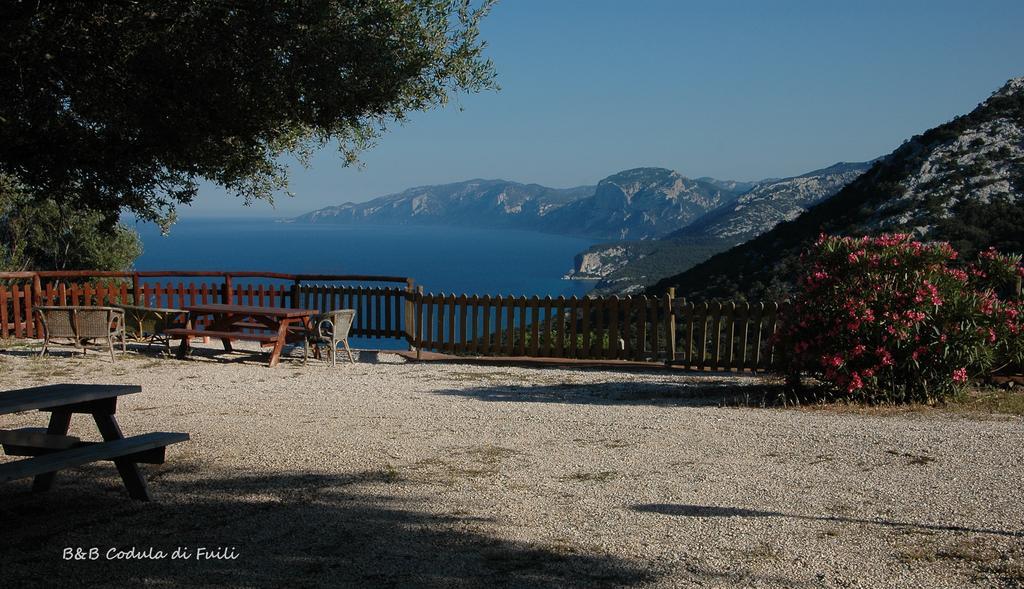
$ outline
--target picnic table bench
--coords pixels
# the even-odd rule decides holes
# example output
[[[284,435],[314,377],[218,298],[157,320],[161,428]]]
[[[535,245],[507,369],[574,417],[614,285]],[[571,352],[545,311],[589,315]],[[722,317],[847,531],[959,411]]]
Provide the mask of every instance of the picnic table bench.
[[[132,385],[59,384],[0,392],[0,414],[37,410],[51,413],[47,428],[23,428],[12,430],[0,430],[0,441],[6,454],[30,458],[0,464],[0,483],[34,476],[33,491],[46,491],[52,486],[57,472],[64,469],[104,460],[113,461],[131,497],[140,500],[148,501],[150,497],[146,483],[138,468],[138,463],[159,464],[164,463],[166,446],[189,440],[188,433],[156,432],[128,437],[124,436],[115,418],[118,396],[141,392],[141,386]],[[78,437],[68,435],[72,414],[91,414],[104,441],[100,442],[81,441]]]
[[[132,328],[136,341],[147,341],[147,348],[158,342],[170,347],[170,339],[163,333],[168,329],[178,327],[190,328],[192,326],[182,319],[187,313],[185,309],[169,307],[150,307],[142,305],[118,304],[117,307],[123,309],[125,313],[127,326]],[[146,325],[152,326],[147,339],[146,335]]]
[[[183,357],[190,352],[190,338],[198,336],[220,339],[226,352],[233,351],[232,340],[258,341],[263,347],[271,347],[268,365],[272,368],[278,364],[284,345],[289,342],[303,340],[310,326],[311,319],[319,310],[218,304],[185,306],[188,313],[188,323],[194,327],[166,329],[163,333],[173,339],[181,339],[178,356]],[[195,328],[202,316],[210,316],[207,328]]]

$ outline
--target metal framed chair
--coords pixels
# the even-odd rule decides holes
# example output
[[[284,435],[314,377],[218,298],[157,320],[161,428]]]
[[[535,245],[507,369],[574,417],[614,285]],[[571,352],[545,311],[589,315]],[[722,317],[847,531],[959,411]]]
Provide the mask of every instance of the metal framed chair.
[[[331,311],[317,316],[311,320],[312,326],[311,330],[307,331],[303,351],[303,360],[305,364],[308,360],[310,346],[315,346],[317,352],[321,345],[325,345],[333,367],[336,366],[337,348],[338,343],[342,343],[351,363],[355,363],[354,355],[347,340],[355,317],[355,310],[349,309]]]
[[[80,306],[42,306],[34,308],[43,328],[44,342],[40,353],[40,357],[46,354],[50,343],[58,344],[52,339],[65,339],[70,340],[66,345],[71,345],[82,350],[84,356],[91,340],[104,340],[109,351],[112,361],[116,361],[114,353],[114,344],[120,342],[122,353],[126,352],[125,318],[123,309],[113,307]]]

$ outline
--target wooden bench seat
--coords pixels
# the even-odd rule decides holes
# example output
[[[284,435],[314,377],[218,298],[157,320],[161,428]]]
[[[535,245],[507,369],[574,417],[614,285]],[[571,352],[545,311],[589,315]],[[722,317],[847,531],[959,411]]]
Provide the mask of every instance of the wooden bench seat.
[[[46,428],[32,427],[26,427],[13,430],[0,430],[0,444],[8,455],[32,455],[18,452],[24,449],[33,448],[43,450],[59,450],[71,448],[80,442],[79,437],[46,433]]]
[[[174,328],[163,331],[165,335],[172,339],[181,339],[187,337],[204,337],[224,339],[232,339],[265,342],[275,342],[278,335],[269,333],[247,333],[232,331],[216,331],[197,329]]]
[[[110,441],[91,443],[85,443],[69,449],[55,451],[31,458],[0,464],[0,483],[59,471],[63,469],[103,460],[120,460],[154,462],[154,451],[161,451],[168,445],[186,441],[190,438],[187,433],[164,432],[156,432]]]

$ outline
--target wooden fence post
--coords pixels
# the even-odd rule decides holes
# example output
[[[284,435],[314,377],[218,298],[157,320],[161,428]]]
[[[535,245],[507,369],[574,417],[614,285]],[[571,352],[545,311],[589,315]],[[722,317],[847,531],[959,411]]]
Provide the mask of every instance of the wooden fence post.
[[[224,274],[224,282],[222,286],[222,291],[221,298],[223,304],[232,304],[233,292],[232,279],[230,274]]]
[[[422,324],[421,319],[424,290],[423,286],[418,286],[416,290],[413,326],[414,341],[417,360],[421,359],[422,347]]]
[[[132,275],[132,281],[133,303],[135,305],[144,305],[145,303],[141,299],[140,278],[138,272],[134,272]]]
[[[676,322],[674,305],[675,297],[675,288],[671,286],[666,294],[666,310],[665,323],[667,352],[666,363],[670,366],[676,361]]]
[[[26,320],[33,322],[35,334],[41,335],[43,330],[41,320],[32,310],[33,306],[40,306],[42,302],[43,291],[42,290],[41,280],[38,274],[34,272],[32,282],[32,306],[29,307],[28,311],[31,315]]]
[[[301,279],[295,278],[291,290],[291,308],[300,308],[300,285]]]

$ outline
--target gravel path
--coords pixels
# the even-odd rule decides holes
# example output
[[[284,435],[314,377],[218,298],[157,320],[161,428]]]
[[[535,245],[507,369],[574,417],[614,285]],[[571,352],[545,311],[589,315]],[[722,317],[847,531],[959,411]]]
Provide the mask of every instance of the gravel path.
[[[1020,587],[1024,585],[1023,422],[1020,418],[963,417],[933,412],[879,416],[826,411],[721,407],[723,398],[763,396],[766,384],[754,378],[406,363],[398,356],[364,354],[359,364],[334,367],[287,360],[274,370],[243,354],[216,357],[207,349],[184,361],[132,354],[112,366],[103,356],[34,358],[24,348],[0,353],[0,389],[55,382],[139,383],[145,392],[122,399],[117,416],[126,434],[157,430],[190,432],[192,441],[169,448],[166,465],[143,467],[157,500],[149,505],[128,500],[112,465],[100,464],[62,473],[52,492],[29,495],[30,480],[0,485],[0,586],[124,586],[583,587]],[[165,559],[107,560],[109,550],[165,551]],[[0,416],[0,428],[43,424],[39,412]],[[98,548],[98,560],[63,560],[67,548]],[[92,421],[78,415],[71,432],[95,439]],[[230,556],[235,559],[196,559],[198,547]],[[169,558],[181,546],[191,558]]]

